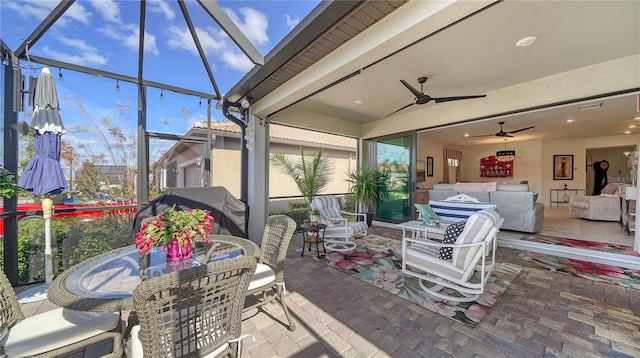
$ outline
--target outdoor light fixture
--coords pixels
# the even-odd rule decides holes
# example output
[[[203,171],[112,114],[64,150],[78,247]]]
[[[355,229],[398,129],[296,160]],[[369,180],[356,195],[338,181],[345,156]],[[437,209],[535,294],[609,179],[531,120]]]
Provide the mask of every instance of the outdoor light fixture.
[[[163,97],[163,89],[161,89],[160,98],[161,99],[163,99],[164,95]]]
[[[201,107],[202,103],[202,98],[200,98],[199,101],[199,107]]]
[[[8,54],[6,53],[4,53],[4,57],[2,63],[3,65],[8,66],[9,64],[8,58]]]
[[[120,91],[119,80],[116,80],[116,91]]]
[[[59,68],[59,79],[60,81],[64,80],[63,75],[61,71],[61,68]]]
[[[505,144],[505,150],[496,152],[496,157],[498,161],[504,162],[513,161],[515,158],[515,150],[508,150],[506,149],[506,145],[507,139],[504,140]]]
[[[245,97],[241,100],[240,105],[245,109],[249,108],[250,104],[250,103],[249,99]]]

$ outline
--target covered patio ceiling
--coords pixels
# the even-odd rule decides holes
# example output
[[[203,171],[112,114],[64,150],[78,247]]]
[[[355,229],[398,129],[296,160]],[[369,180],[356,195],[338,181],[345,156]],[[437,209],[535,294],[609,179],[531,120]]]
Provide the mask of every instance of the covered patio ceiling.
[[[638,96],[640,89],[640,3],[625,1],[481,1],[433,2],[415,1],[398,6],[391,12],[335,49],[321,46],[342,27],[356,25],[364,8],[362,4],[332,27],[325,35],[312,42],[279,68],[268,73],[256,67],[225,96],[232,101],[245,97],[253,98],[252,113],[275,122],[340,134],[366,138],[412,130],[425,130],[420,135],[455,144],[461,147],[502,142],[502,137],[463,138],[464,134],[481,135],[499,132],[499,121],[505,121],[505,131],[536,125],[534,129],[519,134],[508,140],[517,141],[564,137],[578,138],[622,135],[626,131],[637,135],[640,127],[628,128],[639,123]],[[418,77],[428,77],[423,92],[433,97],[443,97],[487,94],[485,98],[410,106],[392,115],[387,115],[413,102],[414,96],[399,80],[404,80],[419,90]],[[517,41],[528,36],[536,36],[538,40],[528,47],[516,47]],[[584,104],[601,104],[595,110],[580,110]],[[317,48],[326,50],[325,57],[317,56]],[[296,36],[287,41],[296,44]]]

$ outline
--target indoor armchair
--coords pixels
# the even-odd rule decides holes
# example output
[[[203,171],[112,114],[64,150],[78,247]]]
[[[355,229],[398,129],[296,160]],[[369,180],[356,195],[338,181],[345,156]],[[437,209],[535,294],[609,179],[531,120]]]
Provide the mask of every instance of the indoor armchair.
[[[574,217],[592,220],[611,221],[619,221],[621,216],[621,206],[619,197],[599,196],[589,196],[575,195],[570,197],[569,202],[569,214]]]

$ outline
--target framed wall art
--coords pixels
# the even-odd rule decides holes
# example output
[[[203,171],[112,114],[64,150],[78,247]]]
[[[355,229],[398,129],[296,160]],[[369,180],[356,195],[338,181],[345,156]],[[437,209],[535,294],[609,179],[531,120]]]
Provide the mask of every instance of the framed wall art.
[[[434,158],[429,156],[427,157],[426,168],[426,173],[427,177],[433,177],[434,175],[433,167],[434,163]]]
[[[553,180],[573,180],[573,161],[574,155],[554,155],[553,168]]]

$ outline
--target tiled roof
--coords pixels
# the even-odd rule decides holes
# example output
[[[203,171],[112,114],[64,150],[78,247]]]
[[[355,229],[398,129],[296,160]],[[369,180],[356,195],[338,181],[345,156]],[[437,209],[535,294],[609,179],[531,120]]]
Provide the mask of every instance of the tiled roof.
[[[289,141],[303,142],[351,148],[355,149],[357,145],[357,140],[353,138],[308,130],[292,127],[274,124],[270,124],[270,131],[271,137]],[[216,131],[234,133],[240,133],[240,128],[234,123],[229,120],[217,120],[211,122],[211,129]],[[193,127],[200,128],[206,128],[206,122],[196,122]]]

